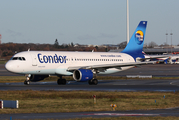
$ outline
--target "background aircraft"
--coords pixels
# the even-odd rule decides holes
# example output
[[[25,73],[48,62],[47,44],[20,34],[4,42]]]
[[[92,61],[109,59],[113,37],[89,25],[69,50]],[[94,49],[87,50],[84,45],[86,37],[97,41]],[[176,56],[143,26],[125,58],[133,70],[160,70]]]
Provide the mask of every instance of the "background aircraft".
[[[145,60],[146,61],[156,61],[156,63],[173,64],[176,64],[174,63],[178,64],[179,55],[175,54],[171,54],[157,55],[149,55],[145,54],[146,53],[142,51],[143,55],[144,54],[145,58],[143,59],[139,59],[139,61]]]

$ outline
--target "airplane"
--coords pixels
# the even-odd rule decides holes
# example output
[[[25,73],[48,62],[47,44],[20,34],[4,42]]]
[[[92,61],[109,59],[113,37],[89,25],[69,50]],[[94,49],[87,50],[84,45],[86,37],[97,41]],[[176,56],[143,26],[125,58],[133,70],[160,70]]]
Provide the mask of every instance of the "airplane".
[[[139,59],[139,61],[145,60],[146,61],[153,60],[151,61],[156,61],[156,63],[172,64],[177,64],[179,57],[179,55],[175,54],[170,54],[156,55],[148,55],[143,51],[141,52],[144,54],[145,58],[143,59]]]
[[[142,53],[144,54],[145,58],[143,59],[139,59],[139,61],[143,60],[150,61],[148,60],[156,61],[156,63],[165,63],[166,64],[171,62],[169,62],[170,60],[170,55],[150,55],[146,54],[143,50]]]
[[[55,75],[59,77],[57,81],[57,85],[66,85],[66,79],[63,79],[62,76],[73,76],[74,80],[79,82],[88,81],[89,85],[97,85],[98,81],[96,78],[97,74],[108,74],[126,70],[133,67],[140,65],[150,64],[154,64],[154,61],[147,61],[141,62],[136,60],[144,58],[146,57],[142,54],[146,28],[147,24],[147,21],[140,21],[137,27],[125,49],[121,53],[97,52],[81,52],[59,51],[28,51],[20,52],[16,54],[5,64],[5,68],[9,71],[14,73],[26,75],[26,79],[24,82],[25,85],[27,85],[31,82],[36,82],[44,79],[50,75]]]

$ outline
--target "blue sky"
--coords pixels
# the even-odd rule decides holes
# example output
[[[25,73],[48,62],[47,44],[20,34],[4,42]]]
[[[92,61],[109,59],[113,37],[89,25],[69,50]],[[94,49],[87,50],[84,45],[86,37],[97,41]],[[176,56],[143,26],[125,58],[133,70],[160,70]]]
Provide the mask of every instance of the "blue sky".
[[[91,44],[95,45],[108,44],[117,44],[126,41],[126,0],[1,0],[0,9],[0,33],[2,36],[2,43],[14,42],[15,43],[41,43],[54,44],[56,38],[57,40],[58,38],[59,44],[67,43]],[[164,44],[166,41],[166,32],[173,33],[172,40],[172,44],[178,45],[179,43],[179,0],[129,0],[130,24],[130,37],[131,37],[139,22],[139,21],[144,20],[148,21],[147,29],[146,32],[145,43],[148,43],[152,41],[156,42],[158,44]],[[171,35],[168,35],[168,43],[171,44]]]

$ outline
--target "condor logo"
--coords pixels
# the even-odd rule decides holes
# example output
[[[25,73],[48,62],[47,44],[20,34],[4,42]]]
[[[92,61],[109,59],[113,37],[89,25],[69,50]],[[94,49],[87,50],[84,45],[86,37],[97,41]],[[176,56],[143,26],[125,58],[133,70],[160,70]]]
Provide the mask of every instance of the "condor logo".
[[[55,56],[47,55],[49,56],[45,55],[42,55],[40,52],[38,55],[38,59],[40,63],[66,63],[66,56],[57,56],[57,54],[53,55]]]
[[[135,35],[135,39],[138,45],[139,43],[139,45],[142,44],[144,36],[143,32],[140,30],[138,30]]]

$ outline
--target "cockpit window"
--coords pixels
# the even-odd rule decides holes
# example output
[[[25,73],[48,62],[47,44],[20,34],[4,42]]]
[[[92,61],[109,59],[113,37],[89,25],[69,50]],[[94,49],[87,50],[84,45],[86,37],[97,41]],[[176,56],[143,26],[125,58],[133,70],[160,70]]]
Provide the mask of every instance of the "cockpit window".
[[[25,58],[23,57],[12,57],[11,60],[18,60],[25,61]]]
[[[12,60],[17,60],[19,58],[17,57],[13,57]]]

